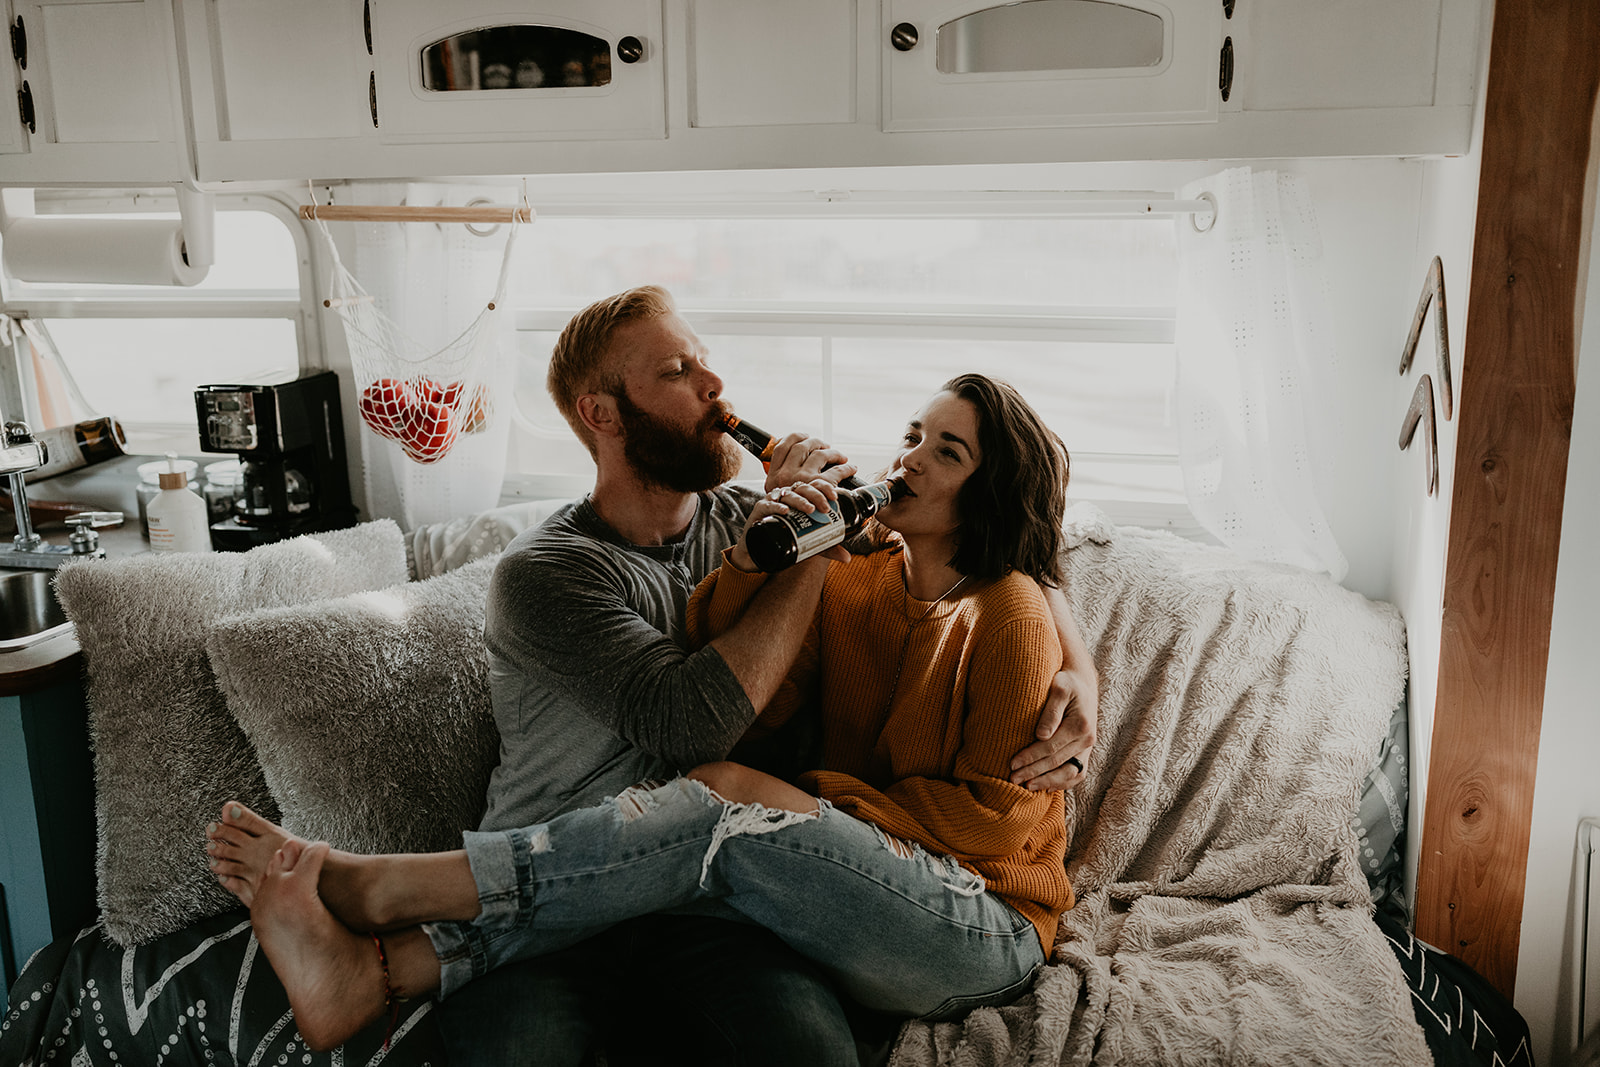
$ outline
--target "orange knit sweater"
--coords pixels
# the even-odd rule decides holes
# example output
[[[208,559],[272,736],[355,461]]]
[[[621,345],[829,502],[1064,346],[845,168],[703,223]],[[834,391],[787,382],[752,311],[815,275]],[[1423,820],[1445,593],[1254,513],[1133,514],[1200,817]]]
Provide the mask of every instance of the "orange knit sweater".
[[[1061,657],[1058,637],[1043,595],[1033,580],[1015,573],[987,585],[967,581],[944,601],[932,604],[906,597],[898,547],[829,566],[819,610],[797,661],[752,731],[780,726],[804,700],[819,700],[823,715],[823,770],[807,772],[796,784],[884,831],[957,859],[1035,925],[1047,958],[1053,945],[1060,912],[1073,906],[1073,894],[1064,869],[1065,833],[1062,793],[1029,791],[1008,782],[1009,762],[1016,752],[1032,742],[1039,712]],[[696,647],[732,627],[766,579],[726,563],[702,582],[689,603],[688,628]]]

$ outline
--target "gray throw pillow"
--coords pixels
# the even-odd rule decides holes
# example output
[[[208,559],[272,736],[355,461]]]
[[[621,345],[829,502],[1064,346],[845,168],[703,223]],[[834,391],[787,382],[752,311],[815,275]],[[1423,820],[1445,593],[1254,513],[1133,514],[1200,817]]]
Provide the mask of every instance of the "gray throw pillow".
[[[85,661],[96,781],[98,895],[107,936],[122,945],[138,945],[238,904],[215,883],[206,862],[204,826],[217,817],[225,800],[233,797],[276,815],[252,747],[229,712],[206,655],[205,638],[210,622],[243,611],[296,603],[391,585],[405,579],[405,549],[397,524],[385,519],[346,530],[295,538],[242,553],[144,554],[124,559],[83,561],[63,567],[56,580],[57,597],[75,626]],[[278,674],[291,677],[299,668],[291,658],[279,657]]]
[[[426,581],[219,621],[210,629],[210,659],[234,717],[252,742],[287,830],[306,838],[327,840],[337,847],[365,853],[437,851],[461,847],[461,830],[475,829],[483,809],[489,776],[498,760],[499,740],[490,709],[487,652],[483,635],[488,586],[497,558],[490,557]]]

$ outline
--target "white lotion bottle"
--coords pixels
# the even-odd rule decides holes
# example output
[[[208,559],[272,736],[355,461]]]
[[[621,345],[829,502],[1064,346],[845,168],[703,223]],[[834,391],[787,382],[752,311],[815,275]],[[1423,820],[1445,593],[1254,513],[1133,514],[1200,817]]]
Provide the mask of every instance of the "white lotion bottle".
[[[187,488],[187,474],[176,467],[176,454],[168,453],[169,470],[159,474],[160,491],[150,500],[147,508],[151,548],[157,552],[212,552],[209,525],[209,513],[205,501]]]

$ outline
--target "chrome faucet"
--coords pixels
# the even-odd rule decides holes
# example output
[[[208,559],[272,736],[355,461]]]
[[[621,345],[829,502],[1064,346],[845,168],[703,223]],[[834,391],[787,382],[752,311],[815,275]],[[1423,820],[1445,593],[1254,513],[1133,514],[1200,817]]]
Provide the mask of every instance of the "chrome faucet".
[[[120,524],[124,520],[121,512],[85,512],[70,516],[64,521],[74,527],[67,545],[49,545],[33,528],[26,495],[25,474],[44,465],[48,458],[46,446],[35,439],[26,423],[7,421],[0,430],[0,474],[8,475],[17,531],[10,546],[0,545],[0,568],[53,569],[70,560],[82,558],[104,558],[105,552],[99,546],[96,528]]]

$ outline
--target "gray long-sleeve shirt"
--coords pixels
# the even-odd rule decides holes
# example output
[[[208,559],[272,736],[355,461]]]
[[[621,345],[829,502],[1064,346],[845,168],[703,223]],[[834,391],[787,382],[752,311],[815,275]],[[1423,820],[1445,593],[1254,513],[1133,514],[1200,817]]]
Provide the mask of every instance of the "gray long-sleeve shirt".
[[[587,498],[558,511],[544,523],[519,535],[506,549],[490,584],[486,625],[493,710],[501,738],[500,761],[490,780],[483,831],[541,823],[566,810],[591,805],[645,779],[664,777],[725,756],[755,717],[755,710],[722,656],[710,647],[689,653],[684,626],[687,599],[699,581],[719,564],[722,550],[736,541],[757,493],[744,487],[726,486],[700,495],[698,512],[680,543],[645,547],[627,542],[599,517]]]

